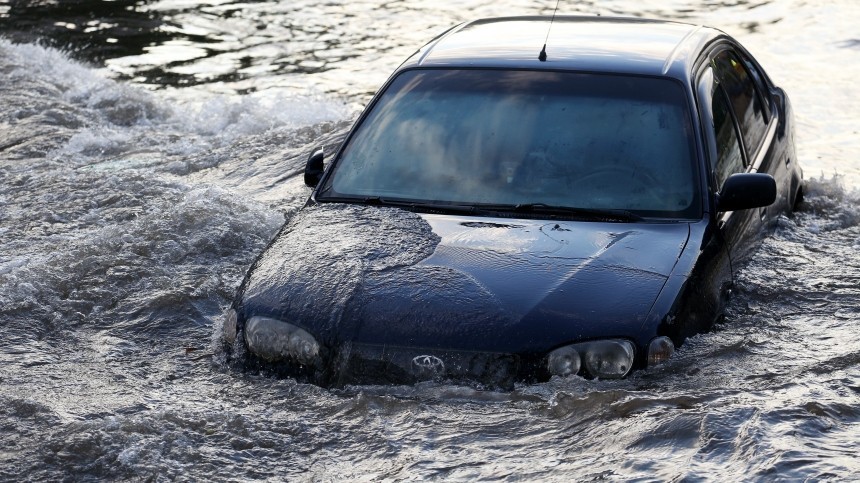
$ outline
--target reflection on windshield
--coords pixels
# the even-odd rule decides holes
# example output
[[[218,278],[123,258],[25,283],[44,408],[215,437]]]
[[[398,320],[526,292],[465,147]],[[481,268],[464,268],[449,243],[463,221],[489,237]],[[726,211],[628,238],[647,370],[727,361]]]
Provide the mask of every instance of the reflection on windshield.
[[[699,212],[690,122],[682,86],[666,79],[533,71],[467,70],[414,70],[401,73],[383,94],[347,145],[322,191],[328,196],[389,199],[466,204],[520,205],[533,203],[581,208],[626,210],[645,215],[695,217]]]

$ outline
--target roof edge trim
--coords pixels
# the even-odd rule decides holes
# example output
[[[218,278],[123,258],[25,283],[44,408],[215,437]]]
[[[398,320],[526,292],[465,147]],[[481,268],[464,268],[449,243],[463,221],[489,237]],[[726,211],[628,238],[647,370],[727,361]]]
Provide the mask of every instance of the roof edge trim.
[[[663,66],[662,71],[662,75],[666,75],[671,67],[672,64],[677,58],[680,54],[682,48],[687,41],[704,27],[701,25],[696,25],[695,28],[691,29],[676,45],[671,52],[667,58]]]
[[[429,55],[433,52],[436,46],[445,39],[461,30],[467,26],[476,22],[474,21],[467,21],[453,27],[438,36],[424,47],[424,51],[417,60],[417,65],[421,66]]]

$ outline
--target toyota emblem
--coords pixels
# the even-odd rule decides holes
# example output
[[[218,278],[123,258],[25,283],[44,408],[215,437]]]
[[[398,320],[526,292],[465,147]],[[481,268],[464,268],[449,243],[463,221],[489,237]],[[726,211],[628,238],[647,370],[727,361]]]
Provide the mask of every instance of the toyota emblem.
[[[412,366],[420,371],[427,372],[437,375],[442,374],[445,369],[444,362],[439,358],[432,355],[421,355],[413,358],[412,361]]]

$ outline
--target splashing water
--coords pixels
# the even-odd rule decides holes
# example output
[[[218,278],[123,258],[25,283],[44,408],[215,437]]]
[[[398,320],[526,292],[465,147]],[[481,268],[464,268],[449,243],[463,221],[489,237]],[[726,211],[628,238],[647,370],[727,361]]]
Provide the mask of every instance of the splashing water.
[[[801,211],[782,219],[740,274],[727,319],[712,332],[692,337],[667,364],[616,382],[565,378],[497,393],[437,382],[405,386],[352,386],[334,391],[228,368],[213,341],[214,328],[250,264],[308,197],[300,176],[308,153],[320,144],[330,152],[340,143],[356,109],[402,59],[445,26],[466,18],[497,14],[550,13],[553,5],[533,2],[471,2],[456,6],[414,1],[386,5],[259,2],[255,4],[174,2],[135,4],[128,18],[34,20],[37,34],[74,43],[75,35],[51,37],[56,30],[90,32],[94,43],[71,54],[40,45],[10,24],[30,18],[18,7],[0,4],[0,29],[17,43],[0,39],[0,318],[4,335],[0,348],[0,480],[113,479],[578,479],[852,479],[860,469],[856,456],[860,434],[860,210],[857,120],[855,5],[843,1],[820,6],[789,0],[747,5],[636,3],[622,0],[569,6],[580,13],[645,15],[708,23],[737,35],[792,97],[799,123],[799,153],[808,178]],[[138,25],[163,20],[137,52],[109,50],[123,32],[112,24]],[[97,68],[69,59],[72,54],[104,62]]]

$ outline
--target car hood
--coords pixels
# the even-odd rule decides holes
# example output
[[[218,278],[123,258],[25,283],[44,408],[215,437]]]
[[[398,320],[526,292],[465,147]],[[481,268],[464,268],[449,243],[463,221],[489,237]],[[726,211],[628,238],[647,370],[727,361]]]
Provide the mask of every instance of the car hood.
[[[417,214],[398,209],[348,205],[324,205],[307,208],[288,224],[251,270],[242,292],[242,309],[245,314],[271,316],[300,325],[318,336],[326,344],[354,343],[501,352],[543,351],[561,344],[589,338],[619,336],[636,338],[650,309],[686,243],[690,231],[687,223],[615,223],[533,220]]]

